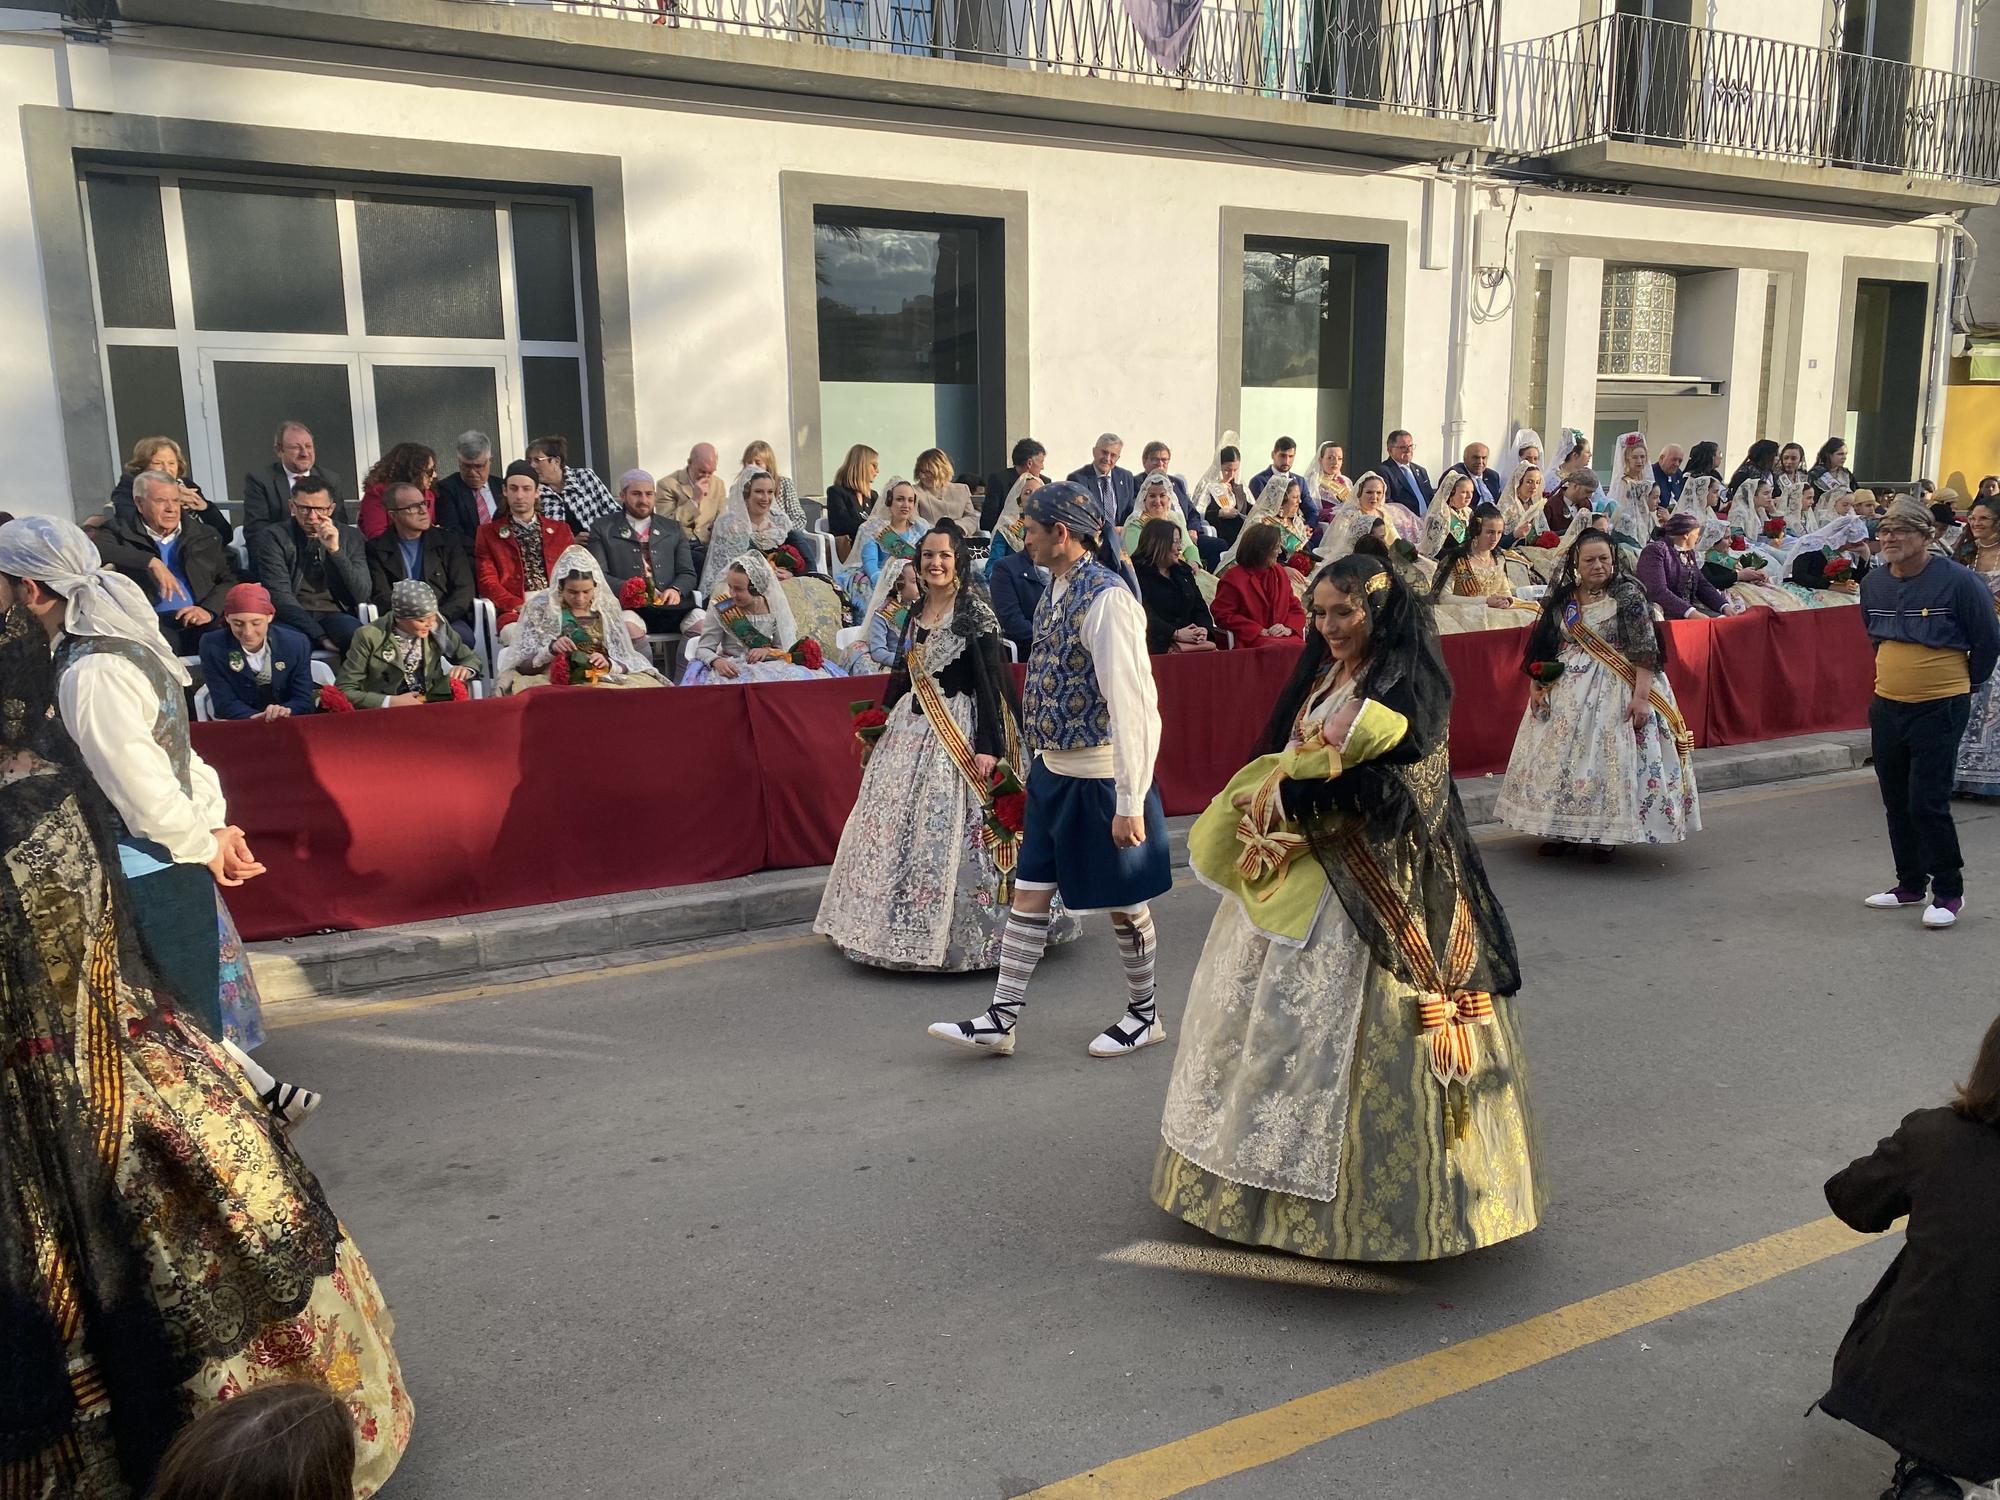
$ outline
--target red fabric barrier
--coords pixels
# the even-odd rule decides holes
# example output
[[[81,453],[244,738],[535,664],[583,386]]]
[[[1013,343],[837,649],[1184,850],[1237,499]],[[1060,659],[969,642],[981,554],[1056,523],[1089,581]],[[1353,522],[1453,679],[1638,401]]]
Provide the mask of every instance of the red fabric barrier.
[[[228,897],[244,936],[264,940],[332,928],[372,927],[830,862],[859,784],[846,705],[882,692],[883,678],[627,692],[539,690],[514,699],[261,723],[198,724],[194,745],[220,774],[232,811],[270,871]],[[1832,609],[1682,622],[1667,627],[1669,676],[1698,744],[1731,744],[1865,724],[1873,668],[1857,610]],[[1296,658],[1290,650],[1154,658],[1164,734],[1156,773],[1168,814],[1196,813],[1245,761]],[[1526,701],[1521,631],[1448,635],[1442,648],[1456,688],[1450,750],[1457,775],[1504,770]]]

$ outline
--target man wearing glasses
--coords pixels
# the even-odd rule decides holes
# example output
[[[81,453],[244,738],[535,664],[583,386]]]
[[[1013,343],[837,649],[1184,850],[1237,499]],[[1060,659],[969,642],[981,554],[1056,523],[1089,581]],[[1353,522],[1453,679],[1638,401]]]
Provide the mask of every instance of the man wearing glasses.
[[[364,539],[357,527],[336,522],[334,495],[326,480],[314,474],[299,477],[289,500],[291,518],[287,524],[266,526],[251,539],[258,577],[267,587],[279,621],[307,635],[317,649],[343,654],[360,625],[358,608],[370,595],[370,579]]]
[[[437,596],[437,611],[462,641],[471,642],[475,583],[472,559],[454,534],[432,524],[430,505],[420,488],[406,481],[390,485],[385,497],[390,528],[366,544],[373,604],[384,617],[390,616],[395,583],[413,581],[428,584]]]
[[[1923,906],[1923,927],[1940,929],[1954,925],[1963,906],[1962,858],[1950,806],[1958,748],[1969,718],[1971,693],[1988,680],[2000,655],[2000,626],[1989,591],[1967,567],[1929,552],[1933,521],[1926,507],[1910,496],[1897,496],[1876,530],[1881,562],[1861,580],[1860,601],[1866,628],[1875,646],[1875,690],[1869,711],[1874,765],[1885,809],[1896,876],[1894,887],[1866,898],[1869,909]]]

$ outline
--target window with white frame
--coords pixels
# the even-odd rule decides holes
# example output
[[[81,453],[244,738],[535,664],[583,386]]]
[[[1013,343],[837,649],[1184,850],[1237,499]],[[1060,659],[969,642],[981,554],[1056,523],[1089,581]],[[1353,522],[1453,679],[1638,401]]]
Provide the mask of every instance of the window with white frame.
[[[454,192],[430,187],[337,186],[202,173],[90,171],[82,179],[114,456],[120,465],[138,438],[166,434],[182,441],[205,492],[234,509],[242,474],[272,463],[272,435],[281,420],[298,419],[313,429],[320,459],[352,499],[375,458],[398,441],[423,442],[449,473],[455,436],[471,428],[491,434],[497,457],[518,454],[533,437],[560,433],[587,463],[590,450],[577,228],[573,203],[561,199]]]

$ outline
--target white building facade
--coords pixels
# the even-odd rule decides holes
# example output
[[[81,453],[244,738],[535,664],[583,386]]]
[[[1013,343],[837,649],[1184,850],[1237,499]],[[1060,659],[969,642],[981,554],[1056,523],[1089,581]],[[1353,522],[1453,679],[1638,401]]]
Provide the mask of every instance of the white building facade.
[[[0,393],[0,510],[81,514],[102,505],[133,439],[160,432],[184,440],[204,488],[231,500],[283,417],[308,421],[346,490],[391,442],[426,441],[447,469],[456,432],[487,429],[505,457],[553,431],[599,472],[678,468],[692,443],[770,441],[803,494],[819,493],[852,442],[879,448],[887,475],[936,442],[968,476],[1001,467],[1016,436],[1035,435],[1062,469],[1083,462],[1100,430],[1168,441],[1191,473],[1228,429],[1259,459],[1278,435],[1342,442],[1356,471],[1402,426],[1434,473],[1474,439],[1500,451],[1517,424],[1607,435],[1637,426],[1659,444],[1714,438],[1731,465],[1755,438],[1850,439],[1859,477],[1900,482],[1925,472],[1941,425],[1951,236],[2000,181],[2000,87],[1970,76],[1971,18],[1946,0],[1616,1],[1616,10],[1484,0],[629,0],[553,5],[441,0],[82,0],[0,11]]]

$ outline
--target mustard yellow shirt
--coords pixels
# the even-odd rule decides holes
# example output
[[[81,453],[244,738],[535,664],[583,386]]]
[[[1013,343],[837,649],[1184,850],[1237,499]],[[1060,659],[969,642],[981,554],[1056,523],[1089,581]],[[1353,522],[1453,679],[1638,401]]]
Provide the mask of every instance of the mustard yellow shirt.
[[[1887,700],[1908,703],[1922,703],[1966,694],[1971,691],[1967,653],[1962,650],[1924,646],[1900,640],[1885,640],[1879,644],[1875,658],[1875,694]]]

